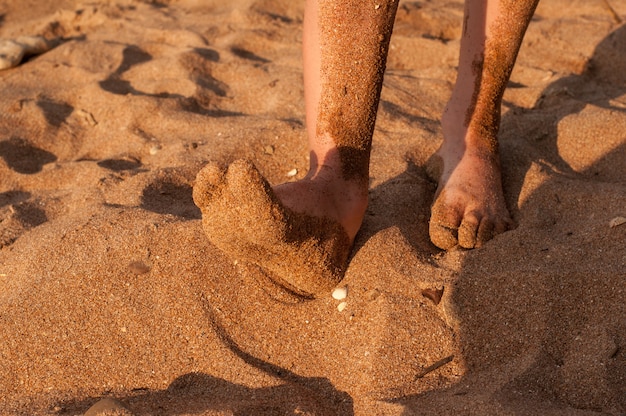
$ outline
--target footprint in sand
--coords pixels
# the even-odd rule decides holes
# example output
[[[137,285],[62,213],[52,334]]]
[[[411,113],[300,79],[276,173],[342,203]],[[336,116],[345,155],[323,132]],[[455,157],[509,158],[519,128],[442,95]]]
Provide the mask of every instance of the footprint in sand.
[[[130,45],[125,47],[122,53],[123,57],[122,61],[119,66],[114,72],[110,74],[108,78],[99,82],[101,88],[106,91],[118,95],[125,95],[129,94],[138,95],[149,95],[142,92],[138,91],[132,86],[130,82],[122,78],[123,74],[128,71],[134,66],[147,62],[154,58],[147,52],[135,45]]]
[[[350,240],[341,225],[328,219],[297,213],[283,206],[273,192],[269,184],[250,161],[239,160],[234,162],[225,170],[213,164],[208,165],[198,173],[193,191],[194,202],[201,209],[204,229],[211,243],[237,262],[258,265],[269,278],[289,291],[306,298],[330,292],[342,279],[350,250]]]
[[[55,162],[57,159],[56,155],[47,151],[36,147],[32,145],[27,141],[20,138],[14,137],[8,140],[0,141],[0,155],[5,161],[9,168],[21,174],[34,174],[40,172],[45,164]]]
[[[45,211],[39,207],[38,201],[29,201],[30,194],[17,191],[11,191],[0,193],[0,248],[10,245],[25,232],[33,228],[46,222],[48,219]]]

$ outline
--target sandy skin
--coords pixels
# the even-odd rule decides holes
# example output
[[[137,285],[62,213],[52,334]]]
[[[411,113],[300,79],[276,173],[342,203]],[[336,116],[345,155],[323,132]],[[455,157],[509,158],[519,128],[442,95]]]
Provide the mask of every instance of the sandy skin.
[[[456,84],[442,119],[444,142],[431,160],[430,172],[438,179],[439,184],[432,207],[429,228],[431,242],[443,249],[449,249],[457,245],[466,248],[479,247],[497,235],[512,228],[513,222],[506,206],[501,180],[501,172],[497,138],[500,122],[500,110],[502,97],[512,71],[523,37],[539,0],[507,1],[465,1],[465,17],[459,62],[459,70]]]
[[[204,227],[209,239],[231,257],[258,265],[276,282],[297,293],[307,296],[315,296],[327,292],[341,280],[345,271],[350,248],[361,225],[367,207],[369,167],[371,143],[397,1],[391,0],[379,2],[378,7],[363,7],[361,0],[352,0],[340,3],[309,0],[306,4],[304,28],[304,75],[308,138],[311,152],[309,173],[300,181],[279,185],[272,189],[251,164],[244,161],[236,161],[225,174],[216,167],[208,167],[199,173],[194,190],[194,201],[202,209]]]
[[[367,206],[370,150],[389,44],[398,1],[390,0],[365,5],[359,0],[337,3],[323,0],[310,0],[306,3],[304,27],[304,73],[307,132],[311,156],[310,172],[301,181],[270,187],[250,162],[238,161],[226,171],[214,166],[206,167],[198,176],[193,198],[203,213],[204,228],[211,241],[232,257],[258,265],[275,280],[294,292],[307,296],[315,296],[333,287],[343,277],[350,248],[361,225]],[[432,207],[430,223],[430,240],[441,249],[477,247],[512,227],[501,184],[497,137],[500,120],[500,103],[526,29],[537,4],[537,0],[493,2],[467,1],[458,78],[442,121],[444,142],[434,156],[431,171],[438,177],[439,185]]]
[[[327,218],[295,212],[282,204],[267,182],[250,161],[240,160],[232,163],[226,171],[215,165],[208,165],[199,172],[193,192],[194,201],[202,210],[204,228],[211,242],[236,261],[257,265],[274,281],[293,293],[306,298],[328,292],[342,279],[347,263],[351,242],[343,227],[338,223]]]

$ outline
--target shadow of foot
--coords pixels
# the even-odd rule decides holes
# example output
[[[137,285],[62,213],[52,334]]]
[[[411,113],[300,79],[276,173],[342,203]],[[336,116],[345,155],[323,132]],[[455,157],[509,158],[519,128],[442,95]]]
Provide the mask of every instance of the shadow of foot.
[[[342,279],[351,247],[349,237],[339,223],[326,218],[316,217],[294,212],[282,205],[268,183],[250,161],[239,160],[232,163],[226,171],[211,163],[198,173],[193,192],[194,201],[202,212],[204,229],[210,241],[235,261],[254,264],[260,267],[271,280],[288,290],[306,298],[311,298],[331,290]]]

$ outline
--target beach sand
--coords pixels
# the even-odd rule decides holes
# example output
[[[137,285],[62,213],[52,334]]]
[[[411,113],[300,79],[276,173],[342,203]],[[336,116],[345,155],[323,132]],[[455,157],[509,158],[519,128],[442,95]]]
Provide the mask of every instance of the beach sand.
[[[0,415],[79,415],[103,398],[117,399],[135,415],[626,415],[626,223],[626,153],[626,3],[615,0],[543,0],[528,31],[504,101],[501,140],[505,195],[517,227],[476,250],[439,251],[428,241],[428,216],[436,186],[424,166],[441,141],[440,117],[455,78],[463,6],[461,1],[401,1],[392,40],[372,150],[369,207],[341,286],[349,289],[343,302],[328,295],[302,302],[274,286],[259,269],[234,260],[208,243],[191,193],[197,173],[208,161],[224,165],[243,157],[251,160],[272,185],[303,177],[308,167],[300,54],[303,2],[290,0],[91,0],[5,0],[0,3],[0,39],[39,35],[58,42],[48,51],[0,74]]]

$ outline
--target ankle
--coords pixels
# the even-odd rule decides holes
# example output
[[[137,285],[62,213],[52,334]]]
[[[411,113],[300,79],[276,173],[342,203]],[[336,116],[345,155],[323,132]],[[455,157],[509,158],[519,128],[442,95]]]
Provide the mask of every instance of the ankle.
[[[370,153],[369,149],[362,149],[350,146],[337,146],[332,139],[326,137],[311,147],[309,175],[313,177],[319,175],[344,181],[355,182],[367,188],[369,181],[369,169]]]
[[[319,217],[325,217],[333,220],[341,224],[352,242],[361,225],[368,203],[368,193],[367,184],[363,185],[360,181],[347,180],[342,177],[341,172],[327,167],[319,166],[315,170],[311,170],[304,178],[298,181],[285,183],[274,187],[274,192],[285,206],[297,212]]]
[[[483,128],[467,124],[467,120],[460,113],[446,109],[442,121],[443,142],[437,152],[441,157],[442,155],[461,157],[468,154],[482,155],[484,157],[489,157],[498,158],[499,153],[498,148],[497,134],[498,128],[490,127]]]

